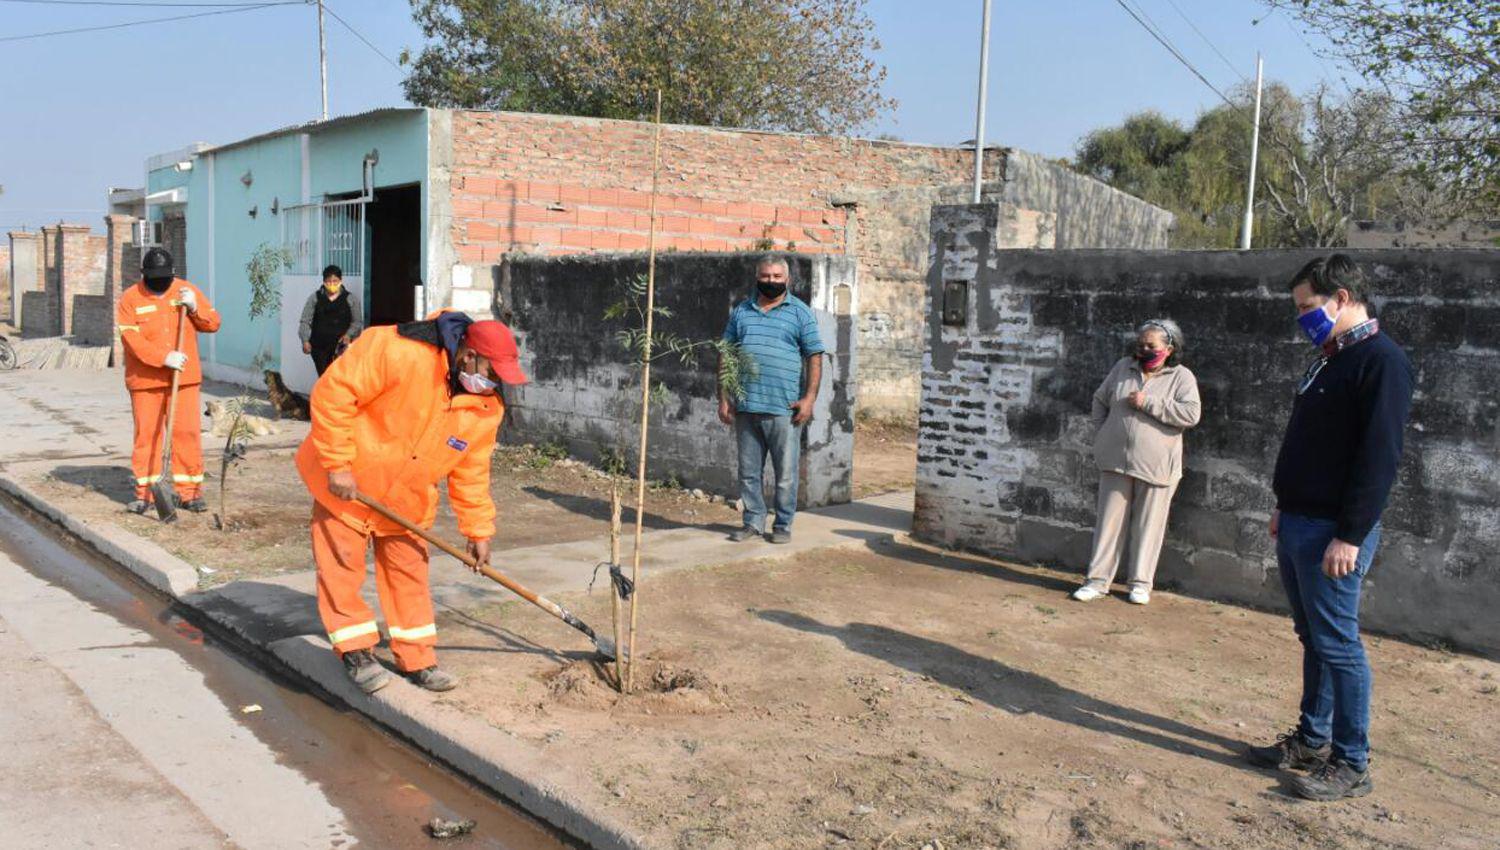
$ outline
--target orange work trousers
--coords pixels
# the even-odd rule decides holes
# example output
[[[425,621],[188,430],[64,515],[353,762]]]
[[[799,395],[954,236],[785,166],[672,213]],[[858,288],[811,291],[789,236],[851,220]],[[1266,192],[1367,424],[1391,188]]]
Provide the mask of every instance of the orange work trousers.
[[[311,525],[312,545],[317,571],[317,598],[320,617],[337,654],[375,647],[380,638],[375,615],[360,593],[366,573],[366,557],[371,537],[347,524],[315,501]],[[413,672],[436,664],[436,630],[428,578],[428,553],[426,543],[408,532],[395,535],[373,535],[377,592],[390,637],[390,645],[400,671]]]
[[[170,388],[131,390],[130,395],[135,429],[132,456],[132,469],[135,480],[135,498],[150,501],[152,497],[150,488],[163,474],[161,466],[162,439],[166,424]],[[171,475],[177,495],[184,501],[200,497],[204,478],[204,466],[200,431],[201,425],[200,384],[179,387],[176,400],[176,413],[173,426]]]

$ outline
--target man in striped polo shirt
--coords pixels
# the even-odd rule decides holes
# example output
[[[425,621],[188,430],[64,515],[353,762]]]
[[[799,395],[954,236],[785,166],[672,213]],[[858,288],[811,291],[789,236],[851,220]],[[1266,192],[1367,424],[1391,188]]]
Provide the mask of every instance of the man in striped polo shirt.
[[[733,400],[721,390],[719,418],[735,428],[738,446],[738,465],[744,525],[730,537],[737,542],[762,537],[767,510],[763,490],[763,471],[768,454],[775,472],[775,514],[771,538],[772,543],[788,543],[797,503],[801,426],[811,419],[821,377],[823,348],[814,314],[809,306],[788,292],[789,266],[784,258],[766,254],[756,266],[757,296],[739,303],[732,312],[723,339],[739,346],[756,364],[755,374],[744,379],[742,397]]]

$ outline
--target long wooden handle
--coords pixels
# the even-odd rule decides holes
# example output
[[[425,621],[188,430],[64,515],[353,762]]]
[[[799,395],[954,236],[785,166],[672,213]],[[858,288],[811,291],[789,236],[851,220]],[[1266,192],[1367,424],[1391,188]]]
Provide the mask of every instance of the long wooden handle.
[[[175,421],[175,401],[179,385],[181,370],[173,370],[163,445],[162,477],[170,475],[168,464],[171,454],[172,438]],[[181,351],[183,345],[186,320],[186,305],[178,305],[178,324],[174,351]]]
[[[473,569],[476,561],[472,556],[416,525],[373,498],[362,493],[356,493],[356,499],[378,513]],[[562,619],[567,619],[560,607],[487,565],[479,568],[479,572],[525,599]]]

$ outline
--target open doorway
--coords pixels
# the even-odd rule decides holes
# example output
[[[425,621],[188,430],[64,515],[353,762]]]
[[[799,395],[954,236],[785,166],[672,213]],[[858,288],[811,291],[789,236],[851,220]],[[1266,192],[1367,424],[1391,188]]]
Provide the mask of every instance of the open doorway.
[[[419,183],[405,186],[375,189],[373,200],[366,209],[368,255],[365,298],[370,325],[394,324],[418,318],[416,291],[423,283],[421,269],[421,192]]]

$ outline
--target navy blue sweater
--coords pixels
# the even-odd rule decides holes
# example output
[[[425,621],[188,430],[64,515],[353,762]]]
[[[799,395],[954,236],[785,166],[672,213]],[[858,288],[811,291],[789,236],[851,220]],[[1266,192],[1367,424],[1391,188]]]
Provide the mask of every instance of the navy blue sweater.
[[[1336,521],[1335,537],[1358,546],[1378,522],[1397,474],[1414,383],[1410,362],[1400,347],[1382,332],[1337,352],[1295,400],[1275,470],[1273,485],[1279,511]]]

